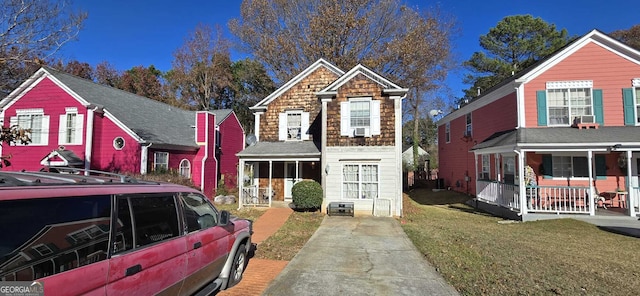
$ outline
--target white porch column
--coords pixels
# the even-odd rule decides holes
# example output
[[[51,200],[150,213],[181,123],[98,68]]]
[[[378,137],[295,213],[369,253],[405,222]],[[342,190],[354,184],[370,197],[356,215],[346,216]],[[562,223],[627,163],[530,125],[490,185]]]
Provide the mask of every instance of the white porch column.
[[[268,191],[269,197],[269,207],[271,207],[272,203],[273,195],[272,197],[273,192],[272,187],[272,173],[273,167],[272,160],[269,160],[269,184],[268,188],[269,192]],[[259,189],[259,186],[258,187]]]
[[[239,189],[238,194],[238,210],[242,208],[243,204],[242,205],[243,199],[243,192],[244,180],[243,175],[244,177],[244,171],[245,161],[241,158],[239,158],[238,177],[237,175],[238,189]]]
[[[629,214],[631,217],[635,217],[636,213],[635,214],[635,209],[634,198],[631,198],[632,192],[632,184],[631,180],[632,176],[632,165],[631,160],[632,156],[632,152],[633,151],[630,150],[626,151],[627,174],[626,179],[627,180],[626,185],[626,202],[624,202],[628,205],[629,209]]]
[[[300,178],[299,173],[299,162],[297,159],[295,162],[296,169],[295,167],[296,178],[294,182],[294,184],[299,181]]]
[[[331,101],[331,98],[322,98],[321,101],[322,105],[321,114],[321,149],[320,166],[321,182],[323,198],[323,205],[327,198],[326,193],[327,192],[326,181],[329,170],[327,167],[326,151],[327,149],[327,103]],[[322,209],[327,208],[323,206]]]
[[[588,176],[589,180],[589,200],[587,201],[589,205],[589,211],[591,216],[595,216],[595,196],[591,196],[595,191],[593,187],[593,172],[595,168],[594,169],[593,162],[593,153],[590,149],[587,156],[588,160],[589,174]]]
[[[527,203],[526,190],[524,171],[526,166],[525,159],[526,151],[522,151],[514,150],[514,151],[518,157],[518,170],[517,168],[518,176],[518,186],[519,190],[520,208],[520,215],[522,216],[527,214],[528,207]]]
[[[474,181],[475,185],[475,192],[476,200],[479,192],[478,191],[479,188],[478,183],[478,157],[477,159],[478,155],[474,150],[474,164],[475,170],[474,175],[476,176]],[[481,155],[480,155],[481,157],[483,156]]]
[[[84,160],[85,175],[89,175],[89,170],[91,169],[92,155],[93,136],[94,116],[94,108],[87,108],[86,124],[87,128],[86,127],[85,139],[86,143],[85,148],[85,162]]]

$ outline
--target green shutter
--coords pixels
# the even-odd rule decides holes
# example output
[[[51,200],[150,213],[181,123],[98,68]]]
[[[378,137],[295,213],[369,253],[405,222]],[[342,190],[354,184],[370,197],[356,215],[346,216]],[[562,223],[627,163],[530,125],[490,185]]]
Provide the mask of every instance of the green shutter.
[[[606,179],[606,159],[605,155],[595,155],[595,165],[596,179]]]
[[[552,155],[548,154],[544,154],[543,156],[542,154],[543,175],[544,180],[545,179],[552,178],[553,173],[552,170],[553,170],[552,163]]]
[[[546,96],[546,90],[536,91],[537,103],[538,126],[547,126],[547,117]]]
[[[634,110],[635,108],[633,98],[633,89],[631,88],[624,88],[623,90],[622,88],[623,96],[624,119],[624,124],[627,125],[635,125],[636,119],[635,121]]]
[[[597,123],[601,126],[604,126],[603,109],[603,93],[601,89],[594,89],[593,92],[593,105],[594,109],[595,121]]]

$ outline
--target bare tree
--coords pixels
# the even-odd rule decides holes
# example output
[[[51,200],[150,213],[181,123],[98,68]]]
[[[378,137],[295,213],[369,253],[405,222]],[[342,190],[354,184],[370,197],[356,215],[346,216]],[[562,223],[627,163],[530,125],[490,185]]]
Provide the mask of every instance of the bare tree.
[[[76,38],[87,16],[85,12],[71,10],[67,0],[58,1],[44,0],[0,0],[0,92],[7,93],[14,89],[20,83],[35,71],[37,67],[52,56],[66,43]]]
[[[220,29],[216,30],[215,37],[210,26],[201,24],[197,26],[194,32],[190,35],[182,46],[175,52],[171,70],[167,73],[166,78],[168,82],[177,92],[176,97],[187,104],[195,107],[200,110],[206,110],[230,107],[224,99],[229,97],[224,94],[232,84],[233,76],[231,70],[231,63],[228,42],[222,38]]]
[[[241,8],[241,17],[230,21],[229,28],[241,41],[240,48],[254,55],[282,83],[319,58],[327,59],[341,68],[348,69],[360,63],[412,90],[406,100],[406,106],[413,118],[419,118],[426,100],[423,96],[441,86],[449,68],[453,65],[450,53],[450,39],[455,30],[454,20],[444,16],[436,9],[421,11],[402,4],[400,0],[303,0],[295,1],[273,0],[243,0]],[[420,143],[417,120],[413,143]]]
[[[118,85],[121,78],[121,75],[117,69],[111,64],[106,61],[104,61],[96,65],[94,73],[95,78],[98,83],[101,84],[113,87],[115,87]]]

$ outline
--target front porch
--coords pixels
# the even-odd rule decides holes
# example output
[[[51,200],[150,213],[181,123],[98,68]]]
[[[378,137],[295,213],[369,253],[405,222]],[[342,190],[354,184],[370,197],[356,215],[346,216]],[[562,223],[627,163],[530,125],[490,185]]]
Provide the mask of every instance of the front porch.
[[[640,211],[640,187],[632,187],[630,192],[622,192],[614,197],[606,198],[598,194],[589,194],[591,188],[582,186],[524,186],[524,200],[520,196],[520,185],[507,184],[496,181],[477,180],[477,188],[476,203],[480,202],[487,205],[476,204],[476,206],[498,215],[512,219],[526,221],[531,220],[554,219],[559,215],[566,217],[577,215],[581,217],[590,216],[601,216],[609,218],[616,217],[629,217],[631,212],[637,215]],[[633,208],[628,207],[633,204]]]
[[[291,190],[294,184],[302,180],[314,180],[320,183],[320,152],[315,144],[310,141],[296,141],[294,142],[258,142],[239,153],[239,183],[239,207],[271,207],[274,202],[292,202]]]

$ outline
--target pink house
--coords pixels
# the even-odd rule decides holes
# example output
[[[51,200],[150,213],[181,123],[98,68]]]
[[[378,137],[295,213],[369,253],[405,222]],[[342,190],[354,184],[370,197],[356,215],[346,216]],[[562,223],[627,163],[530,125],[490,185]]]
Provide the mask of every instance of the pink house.
[[[39,170],[45,168],[69,167],[116,172],[145,174],[149,172],[174,171],[185,177],[191,178],[194,184],[210,197],[214,194],[219,179],[225,178],[226,186],[236,186],[238,157],[234,155],[244,148],[244,131],[233,110],[195,111],[183,110],[166,104],[117,89],[97,84],[44,66],[0,102],[0,124],[7,126],[18,125],[23,128],[31,130],[30,137],[32,141],[29,145],[0,145],[0,156],[11,156],[11,165],[3,170]]]
[[[448,188],[476,196],[479,205],[509,217],[525,220],[555,217],[559,214],[636,216],[639,212],[640,136],[640,53],[595,29],[545,59],[504,81],[438,121],[438,135],[440,175]]]

